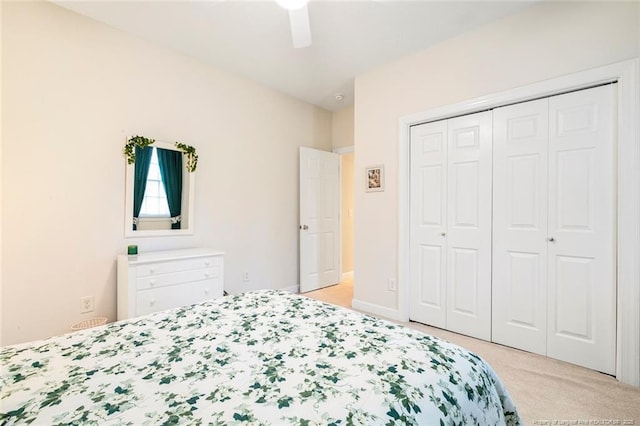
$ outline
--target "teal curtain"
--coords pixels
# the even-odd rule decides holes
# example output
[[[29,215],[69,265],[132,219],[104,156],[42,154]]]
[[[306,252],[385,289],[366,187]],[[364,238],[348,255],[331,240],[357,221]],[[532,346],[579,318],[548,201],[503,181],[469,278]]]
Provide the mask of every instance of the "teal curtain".
[[[141,148],[136,146],[135,149],[134,185],[134,193],[133,230],[137,230],[137,223],[144,197],[145,190],[146,190],[147,179],[152,153],[153,147],[149,147]]]
[[[157,148],[157,152],[158,160],[161,176],[167,197],[168,205],[172,221],[172,229],[180,229],[181,225],[181,212],[182,190],[182,152]]]

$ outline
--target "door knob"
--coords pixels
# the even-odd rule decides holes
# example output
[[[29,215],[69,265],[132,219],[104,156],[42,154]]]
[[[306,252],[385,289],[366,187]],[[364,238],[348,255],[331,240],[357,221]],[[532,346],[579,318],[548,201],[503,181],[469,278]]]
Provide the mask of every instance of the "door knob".
[[[547,240],[550,242],[555,242],[555,239],[553,237],[549,237]]]
[[[446,233],[445,232],[441,232],[441,236],[444,237],[446,236]]]
[[[301,225],[300,228],[302,230],[308,230],[308,225],[304,224],[306,225]]]

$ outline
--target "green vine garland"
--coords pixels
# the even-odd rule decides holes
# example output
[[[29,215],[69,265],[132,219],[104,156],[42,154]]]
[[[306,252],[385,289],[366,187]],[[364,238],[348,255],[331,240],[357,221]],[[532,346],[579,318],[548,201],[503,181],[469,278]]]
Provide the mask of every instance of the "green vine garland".
[[[150,139],[145,137],[136,135],[136,136],[130,138],[124,148],[123,152],[127,158],[128,164],[135,164],[135,146],[139,147],[142,149],[154,143],[155,141],[154,139]]]
[[[196,169],[198,160],[198,156],[194,147],[189,145],[184,144],[179,142],[175,142],[175,146],[183,152],[187,157],[187,161],[186,168],[188,172],[194,172]]]
[[[156,140],[137,135],[130,138],[124,148],[123,152],[127,158],[128,164],[135,164],[135,147],[144,148],[153,144]],[[187,161],[186,168],[188,172],[193,172],[196,170],[198,159],[195,147],[178,142],[174,142],[176,147],[187,156]]]

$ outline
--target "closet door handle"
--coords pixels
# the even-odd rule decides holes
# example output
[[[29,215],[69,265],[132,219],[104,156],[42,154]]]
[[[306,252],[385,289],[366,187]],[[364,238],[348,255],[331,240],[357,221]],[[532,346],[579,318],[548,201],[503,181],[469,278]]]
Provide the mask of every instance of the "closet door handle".
[[[554,243],[555,241],[556,240],[552,237],[547,238],[547,241],[550,242]]]
[[[446,237],[446,232],[441,232],[441,236],[444,237]]]

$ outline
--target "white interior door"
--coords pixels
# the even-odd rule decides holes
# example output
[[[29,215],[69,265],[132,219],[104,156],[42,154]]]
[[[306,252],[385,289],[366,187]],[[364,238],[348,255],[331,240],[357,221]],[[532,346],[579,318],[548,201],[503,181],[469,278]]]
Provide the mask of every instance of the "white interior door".
[[[306,292],[339,283],[340,279],[340,221],[339,217],[340,205],[340,156],[334,153],[301,147],[300,152],[300,292]]]
[[[548,98],[495,109],[493,113],[494,144],[493,149],[493,228],[492,341],[536,353],[546,355],[547,327],[547,196]]]
[[[448,121],[447,233],[447,329],[486,340],[491,340],[491,258],[492,222],[491,218],[492,200],[492,112],[488,111],[454,118]]]
[[[411,127],[410,157],[411,161],[411,207],[410,260],[412,267],[410,289],[410,319],[441,328],[446,328],[446,226],[447,150],[447,120],[435,122]]]
[[[615,374],[616,290],[615,263],[616,256],[615,137],[614,129],[615,115],[615,84],[556,96],[549,98],[549,173],[548,290],[549,300],[548,355],[552,357],[611,374]]]

